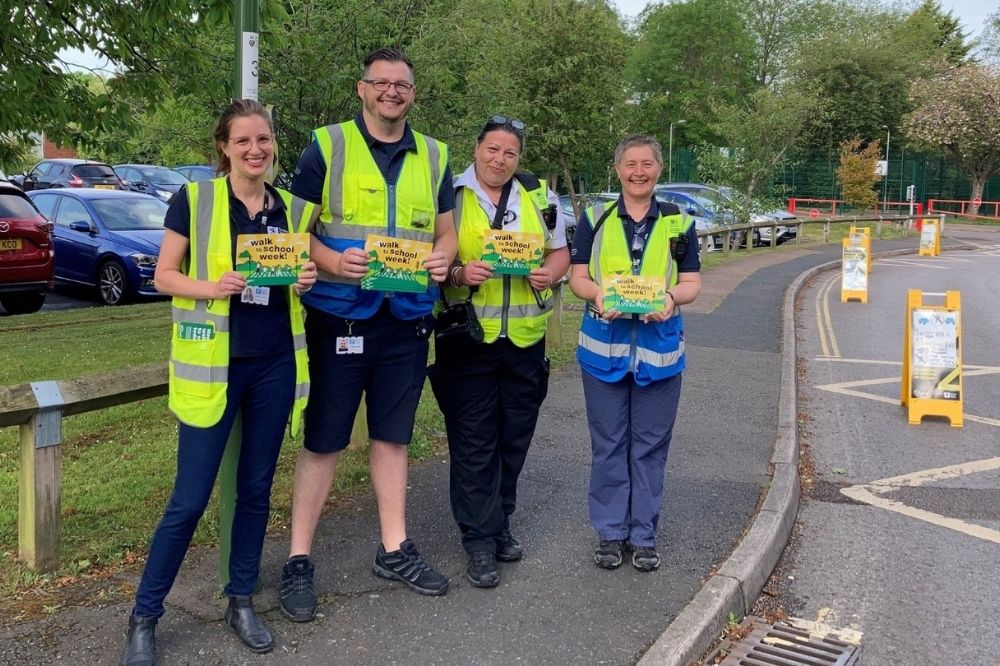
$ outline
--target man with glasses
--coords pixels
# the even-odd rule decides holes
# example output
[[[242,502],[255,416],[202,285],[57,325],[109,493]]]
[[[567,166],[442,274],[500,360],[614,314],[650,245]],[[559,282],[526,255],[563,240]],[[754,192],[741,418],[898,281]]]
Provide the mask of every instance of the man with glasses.
[[[452,214],[454,199],[446,145],[412,130],[405,120],[415,95],[412,63],[400,49],[378,48],[365,57],[362,77],[356,84],[363,108],[352,120],[314,130],[312,144],[302,153],[290,187],[298,196],[321,205],[322,212],[313,232],[311,254],[319,269],[320,279],[303,301],[307,311],[306,335],[310,362],[310,405],[305,418],[304,446],[297,461],[294,484],[290,557],[283,569],[280,592],[282,612],[292,621],[312,621],[316,609],[311,552],[313,537],[333,480],[338,455],[348,444],[363,391],[366,397],[371,475],[379,512],[381,536],[372,569],[376,575],[400,581],[420,594],[443,595],[450,581],[425,562],[405,529],[407,446],[412,436],[415,414],[424,382],[433,304],[457,249]],[[433,249],[425,264],[432,286],[424,293],[385,292],[362,289],[359,283],[369,267],[363,243],[370,233],[433,243]]]

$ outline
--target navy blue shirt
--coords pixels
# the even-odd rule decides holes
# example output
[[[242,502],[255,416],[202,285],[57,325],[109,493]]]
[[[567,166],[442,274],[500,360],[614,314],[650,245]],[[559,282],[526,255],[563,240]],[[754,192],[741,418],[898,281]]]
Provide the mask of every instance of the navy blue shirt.
[[[396,185],[406,153],[417,151],[415,137],[407,122],[402,139],[396,142],[383,142],[373,137],[368,131],[361,114],[359,112],[354,119],[386,183]],[[323,188],[327,179],[326,164],[317,142],[313,141],[301,154],[293,177],[290,189],[293,194],[313,203],[321,205]],[[452,186],[453,179],[450,166],[446,166],[441,186],[438,193],[438,212],[443,213],[453,210],[455,206],[454,190]]]
[[[269,291],[269,301],[267,305],[256,305],[242,302],[241,294],[230,297],[230,357],[262,356],[283,352],[292,348],[292,340],[286,289],[282,287],[271,287]],[[231,185],[227,179],[229,190],[229,202],[233,260],[235,263],[236,237],[240,234],[256,234],[265,233],[267,228],[289,230],[284,203],[274,188],[266,185],[267,203],[264,210],[251,218],[245,204],[233,194]],[[172,199],[164,220],[164,227],[190,238],[190,206],[185,185]]]
[[[658,202],[654,197],[643,220],[632,220],[620,195],[616,211],[605,219],[604,224],[617,223],[624,225],[626,238],[629,242],[632,249],[633,259],[641,259],[645,243],[659,215]],[[571,251],[571,264],[588,264],[590,260],[595,232],[593,226],[598,220],[591,221],[585,209],[581,214],[574,233]],[[688,244],[686,255],[678,262],[678,272],[700,272],[699,242],[695,225],[691,224],[686,232]]]

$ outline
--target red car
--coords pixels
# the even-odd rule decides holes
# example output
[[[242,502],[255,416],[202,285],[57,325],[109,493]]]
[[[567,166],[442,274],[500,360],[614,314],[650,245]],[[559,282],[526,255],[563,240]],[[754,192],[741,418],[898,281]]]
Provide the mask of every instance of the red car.
[[[0,180],[0,304],[8,314],[25,314],[38,311],[44,303],[45,297],[53,282],[54,264],[52,234],[52,225],[37,210],[21,189],[6,181]]]

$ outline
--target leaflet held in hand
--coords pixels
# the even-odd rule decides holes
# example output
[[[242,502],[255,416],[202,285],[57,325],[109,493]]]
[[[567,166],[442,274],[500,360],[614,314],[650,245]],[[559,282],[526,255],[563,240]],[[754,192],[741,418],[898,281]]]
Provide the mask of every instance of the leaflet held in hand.
[[[304,264],[309,261],[310,236],[304,233],[279,233],[277,234],[239,234],[236,240],[236,262],[234,268],[245,276],[248,286],[278,286],[295,284]]]
[[[482,260],[490,264],[495,274],[527,276],[534,269],[542,266],[544,239],[542,234],[523,232],[487,229],[484,233]]]
[[[603,304],[605,310],[613,309],[624,314],[647,314],[653,312],[660,312],[665,310],[666,286],[666,278],[662,276],[643,276],[626,274],[604,276],[603,281],[605,288]]]
[[[424,264],[433,247],[432,243],[371,234],[366,239],[364,250],[369,257],[368,271],[361,280],[361,289],[399,292],[425,292],[428,287],[428,272]]]

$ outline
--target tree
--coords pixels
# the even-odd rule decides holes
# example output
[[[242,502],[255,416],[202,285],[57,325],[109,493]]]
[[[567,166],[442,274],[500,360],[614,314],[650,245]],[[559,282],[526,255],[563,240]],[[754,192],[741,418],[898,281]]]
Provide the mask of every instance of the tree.
[[[626,88],[620,74],[625,62],[627,37],[617,15],[604,0],[458,0],[443,4],[435,15],[428,17],[408,52],[420,66],[417,76],[431,79],[420,93],[414,114],[432,134],[450,143],[453,169],[463,169],[471,160],[475,138],[487,119],[498,113],[525,121],[527,128],[521,166],[547,177],[554,188],[554,175],[561,175],[572,194],[572,175],[590,167],[605,172],[617,140],[625,133],[621,115]],[[502,45],[498,46],[497,35],[503,35]]]
[[[801,90],[785,90],[777,92],[762,87],[739,104],[722,104],[715,108],[712,129],[729,149],[723,153],[713,146],[703,145],[698,152],[698,167],[700,176],[708,182],[732,187],[749,196],[745,211],[738,211],[743,218],[751,215],[754,200],[766,199],[775,172],[785,158],[802,143],[809,120],[820,113],[822,105],[814,95]]]
[[[994,65],[1000,66],[1000,10],[998,10],[988,17],[985,23],[984,28],[978,42],[979,53],[983,60]]]
[[[875,168],[881,154],[881,147],[878,140],[870,142],[866,145],[859,136],[842,142],[840,146],[840,165],[836,171],[837,179],[842,189],[842,197],[848,205],[859,207],[865,210],[874,209],[877,204],[877,196],[874,187],[879,178]]]
[[[691,2],[649,5],[640,16],[636,43],[629,60],[627,75],[633,89],[635,128],[665,138],[670,121],[686,119],[684,134],[691,143],[712,142],[720,138],[710,127],[711,107],[720,104],[734,104],[757,87],[755,80],[757,59],[755,40],[744,21],[745,0],[691,0]]]
[[[986,181],[1000,170],[1000,72],[996,67],[970,63],[952,69],[930,81],[915,83],[910,91],[910,100],[915,109],[904,119],[903,127],[910,141],[917,147],[939,151],[950,157],[971,182],[971,200],[981,198]],[[973,206],[971,214],[977,214],[977,207]]]

